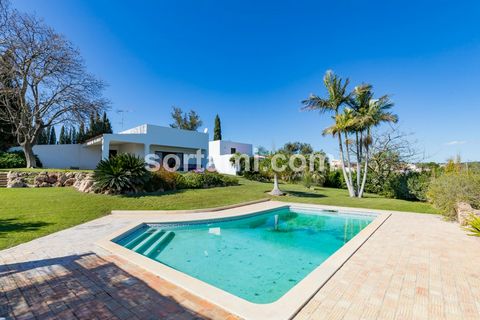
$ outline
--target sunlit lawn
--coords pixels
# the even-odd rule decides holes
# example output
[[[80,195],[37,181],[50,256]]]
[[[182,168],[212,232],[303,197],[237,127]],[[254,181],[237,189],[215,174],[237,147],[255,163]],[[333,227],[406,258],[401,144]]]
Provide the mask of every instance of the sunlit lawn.
[[[0,189],[0,249],[9,247],[106,215],[112,210],[146,210],[151,209],[164,210],[208,208],[261,199],[269,196],[265,193],[271,189],[271,184],[253,182],[241,179],[241,186],[195,190],[185,190],[169,193],[149,195],[134,197],[112,196],[81,193],[72,188]],[[300,185],[281,185],[282,189],[288,192],[289,196],[277,198],[277,200],[363,208],[382,209],[428,213],[437,213],[432,207],[425,203],[388,199],[373,195],[369,195],[364,199],[351,199],[345,190],[323,188],[313,191]]]

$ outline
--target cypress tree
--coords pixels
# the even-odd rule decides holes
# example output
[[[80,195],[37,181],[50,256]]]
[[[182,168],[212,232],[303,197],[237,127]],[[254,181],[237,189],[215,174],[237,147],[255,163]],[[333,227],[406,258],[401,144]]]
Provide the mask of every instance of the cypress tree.
[[[214,131],[214,139],[212,140],[222,140],[221,126],[221,122],[218,113],[215,118]]]
[[[90,115],[90,117],[89,122],[90,120],[88,131],[87,129],[87,134],[86,139],[88,139],[94,136],[95,124],[95,120],[93,111]]]
[[[43,128],[38,138],[38,140],[37,144],[39,145],[43,145],[48,144],[48,135],[49,129],[47,128]]]
[[[79,131],[77,137],[77,143],[83,143],[85,140],[85,126],[83,122],[81,122],[79,129]]]
[[[49,136],[49,144],[54,145],[52,144],[57,144],[57,142],[55,129],[52,125]]]
[[[71,131],[70,129],[66,129],[65,134],[65,144],[71,144],[72,142],[71,135]]]
[[[70,132],[70,143],[73,144],[77,144],[77,134],[76,129],[74,126]]]
[[[61,128],[59,139],[59,144],[65,144],[66,142],[66,135],[65,128],[63,125]]]
[[[113,132],[110,120],[108,118],[106,112],[103,113],[102,126],[102,133],[113,133]]]
[[[100,116],[98,112],[96,112],[95,118],[94,129],[94,133],[93,137],[95,137],[101,134],[103,130],[102,126],[102,122]]]

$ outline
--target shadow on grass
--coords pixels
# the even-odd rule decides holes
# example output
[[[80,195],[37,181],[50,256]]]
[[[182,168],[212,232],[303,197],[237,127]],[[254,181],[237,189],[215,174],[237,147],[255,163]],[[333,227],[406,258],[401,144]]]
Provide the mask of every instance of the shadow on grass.
[[[198,191],[215,189],[220,188],[237,188],[242,186],[240,185],[233,185],[235,186],[214,187],[200,188],[180,189],[164,191],[150,192],[144,192],[133,194],[129,194],[119,195],[120,197],[129,198],[134,198],[151,197],[167,195],[171,195],[180,194],[184,193],[188,191]]]
[[[2,237],[10,232],[22,232],[35,231],[41,229],[41,228],[51,224],[46,222],[39,221],[35,222],[22,222],[18,219],[14,218],[7,219],[0,219],[0,237]]]
[[[322,194],[313,192],[303,191],[294,191],[286,190],[287,196],[291,196],[303,198],[325,198],[326,196]]]
[[[22,317],[26,319],[145,319],[208,319],[195,311],[180,304],[177,298],[160,293],[149,284],[119,267],[116,263],[104,259],[94,254],[83,254],[54,258],[0,265],[0,281],[4,297],[8,297],[8,303],[0,305],[0,318],[14,319],[20,309],[22,313]],[[154,277],[153,283],[161,282]]]

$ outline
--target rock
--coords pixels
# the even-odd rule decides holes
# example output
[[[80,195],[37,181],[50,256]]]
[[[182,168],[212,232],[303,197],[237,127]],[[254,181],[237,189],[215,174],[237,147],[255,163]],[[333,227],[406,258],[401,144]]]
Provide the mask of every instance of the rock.
[[[480,216],[480,210],[473,209],[470,204],[463,202],[459,202],[456,207],[457,219],[460,225],[464,226],[467,225],[471,215],[475,215]]]
[[[51,184],[47,182],[44,182],[40,184],[39,187],[52,187],[52,184]]]
[[[70,178],[68,178],[65,182],[64,180],[63,186],[68,187],[72,186],[76,183],[77,179],[73,177]]]
[[[20,178],[15,178],[13,179],[8,181],[7,186],[7,188],[23,188],[29,186],[25,183],[24,179]]]
[[[7,175],[7,179],[9,180],[13,180],[18,177],[19,177],[18,172],[13,171],[9,171]]]
[[[45,181],[51,184],[55,184],[57,181],[57,175],[53,173],[54,174],[50,173],[52,174],[49,174],[47,180]]]
[[[85,175],[84,179],[80,180],[77,179],[77,182],[74,183],[74,187],[79,191],[88,193],[90,192],[94,192],[94,186],[95,182],[93,178],[93,174],[89,174]]]
[[[37,175],[34,179],[34,184],[38,186],[39,185],[40,185],[48,180],[48,176],[45,174],[40,173],[40,174]]]
[[[63,186],[66,180],[68,179],[66,174],[64,173],[59,173],[57,177],[57,182],[55,183],[59,186]]]

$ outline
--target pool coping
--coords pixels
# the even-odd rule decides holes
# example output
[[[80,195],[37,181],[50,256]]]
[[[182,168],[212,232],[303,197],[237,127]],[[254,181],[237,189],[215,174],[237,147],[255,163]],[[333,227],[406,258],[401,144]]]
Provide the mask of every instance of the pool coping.
[[[365,209],[336,207],[310,204],[269,201],[224,210],[208,212],[179,213],[175,212],[150,212],[143,214],[136,211],[135,216],[142,222],[136,222],[118,230],[97,242],[97,245],[111,253],[119,256],[189,292],[222,308],[242,318],[254,320],[267,319],[285,320],[294,317],[363,244],[368,240],[383,223],[390,217],[391,213],[385,211]],[[128,232],[132,232],[148,223],[195,222],[219,220],[243,216],[282,207],[291,207],[297,209],[337,210],[351,214],[360,214],[377,215],[372,222],[280,298],[275,302],[267,304],[255,304],[202,281],[121,246],[111,241]]]

